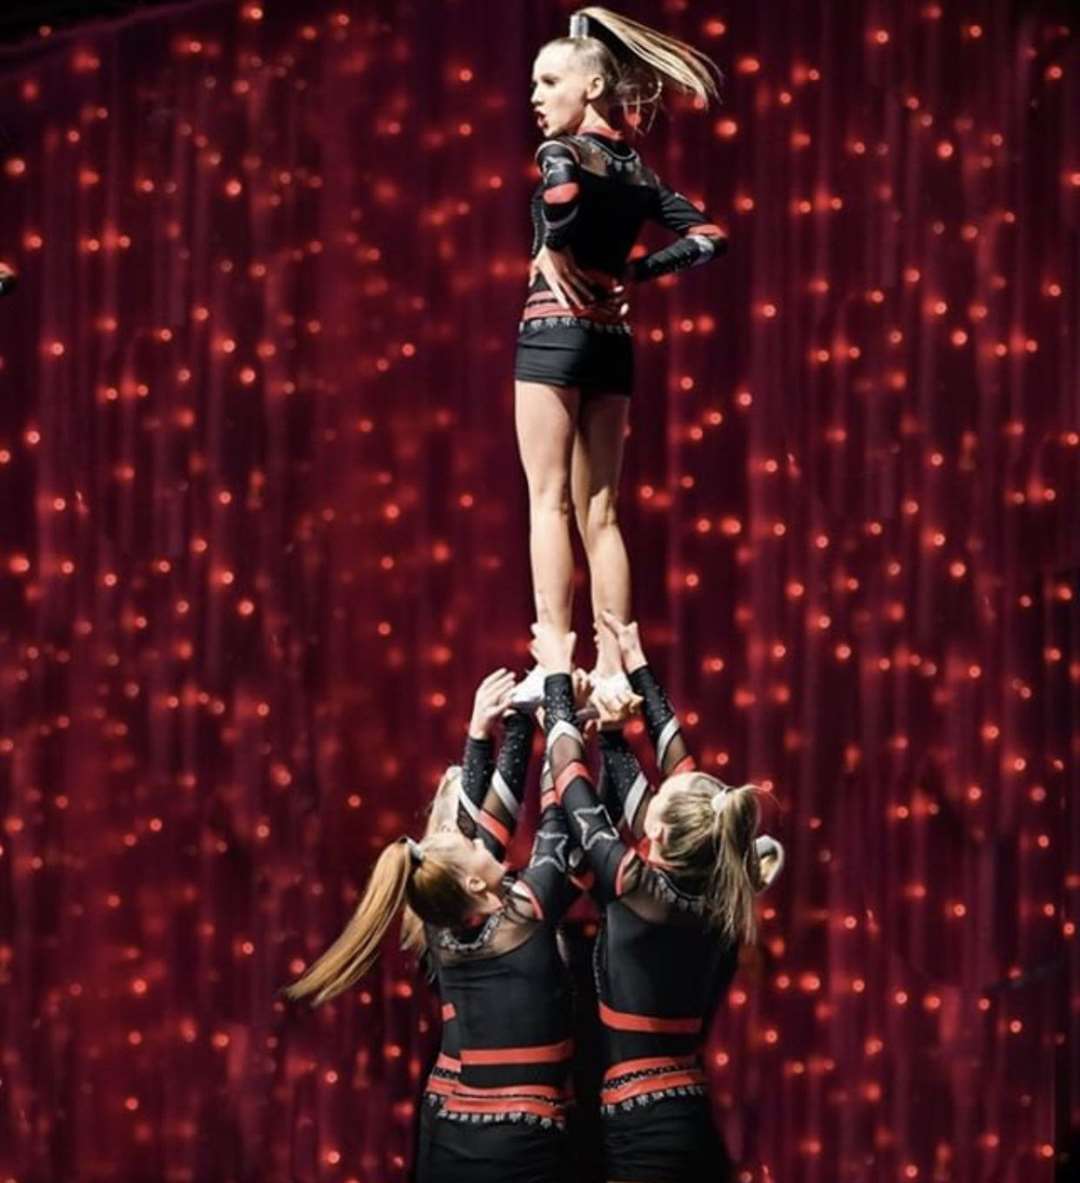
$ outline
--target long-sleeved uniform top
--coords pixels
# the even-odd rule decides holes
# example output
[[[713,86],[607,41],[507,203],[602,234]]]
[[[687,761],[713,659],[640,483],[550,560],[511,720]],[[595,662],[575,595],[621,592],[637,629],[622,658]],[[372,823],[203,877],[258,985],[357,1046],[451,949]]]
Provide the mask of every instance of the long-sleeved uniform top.
[[[534,232],[531,258],[544,246],[554,249],[570,248],[579,267],[594,281],[599,295],[617,280],[641,282],[706,262],[726,250],[727,240],[722,230],[685,197],[666,186],[619,135],[592,131],[577,135],[564,135],[542,142],[536,154],[542,181],[534,194],[531,208]],[[538,274],[531,285],[523,322],[539,317],[567,317],[567,310],[556,303],[544,278]],[[675,242],[643,257],[627,262],[642,228],[648,222],[656,223],[680,236]],[[618,298],[573,311],[574,318],[618,325],[623,319]]]
[[[570,1001],[567,976],[556,946],[555,926],[577,893],[568,876],[569,838],[564,815],[549,787],[542,801],[541,814],[529,863],[521,871],[507,874],[502,886],[503,906],[479,924],[459,932],[426,926],[429,954],[437,972],[442,1003],[443,1038],[439,1057],[426,1085],[425,1100],[435,1107],[438,1119],[479,1122],[522,1121],[561,1126],[565,1119],[572,1048]],[[502,859],[520,811],[532,741],[533,719],[514,712],[509,718],[497,761],[493,761],[491,741],[467,740],[459,802],[459,824],[466,836],[479,836],[495,857]]]
[[[738,947],[707,924],[703,897],[686,890],[669,873],[649,862],[641,840],[650,790],[630,749],[617,736],[603,738],[607,805],[598,798],[585,763],[581,737],[574,725],[570,678],[556,674],[545,681],[545,725],[556,796],[566,812],[570,832],[580,844],[594,879],[593,892],[605,915],[595,950],[595,973],[600,1016],[605,1036],[605,1075],[601,1099],[605,1112],[646,1104],[666,1096],[704,1093],[705,1081],[700,1055],[709,1023],[734,974]],[[630,676],[635,690],[643,696],[646,722],[664,776],[693,768],[676,716],[653,673],[646,667]],[[623,826],[628,841],[620,837],[608,805]]]

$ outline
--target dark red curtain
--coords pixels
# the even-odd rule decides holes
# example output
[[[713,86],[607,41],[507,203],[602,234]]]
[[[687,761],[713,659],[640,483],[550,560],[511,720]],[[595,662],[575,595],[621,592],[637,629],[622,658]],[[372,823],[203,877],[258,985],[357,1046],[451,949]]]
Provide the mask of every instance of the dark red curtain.
[[[411,827],[444,766],[457,757],[475,681],[497,663],[523,667],[530,610],[524,491],[513,440],[511,360],[526,270],[534,130],[527,107],[531,55],[566,26],[568,3],[446,0],[296,5],[203,3],[34,42],[0,59],[0,254],[21,276],[0,307],[0,1178],[15,1181],[396,1181],[407,1174],[418,1076],[437,1036],[436,1010],[411,966],[391,952],[363,987],[312,1015],[288,1013],[272,994],[340,930],[380,844]],[[705,768],[770,787],[790,860],[709,1050],[717,1112],[746,1181],[1049,1181],[1080,1121],[1077,754],[1080,747],[1080,382],[1080,56],[1069,6],[1002,0],[773,0],[752,4],[632,1],[619,6],[711,52],[728,74],[723,108],[705,113],[677,104],[642,145],[649,163],[730,229],[730,257],[636,296],[639,371],[623,505],[642,627]]]

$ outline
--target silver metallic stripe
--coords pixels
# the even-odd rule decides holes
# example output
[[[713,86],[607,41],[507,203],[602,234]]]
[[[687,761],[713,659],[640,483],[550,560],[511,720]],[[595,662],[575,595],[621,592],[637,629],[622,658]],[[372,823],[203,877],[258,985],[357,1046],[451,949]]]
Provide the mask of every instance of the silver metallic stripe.
[[[658,764],[661,770],[666,770],[666,759],[668,750],[672,741],[679,732],[680,728],[678,717],[673,715],[664,726],[657,740],[657,750]]]
[[[561,737],[566,736],[575,740],[578,744],[582,744],[582,738],[580,732],[571,724],[564,720],[557,720],[553,726],[547,737],[546,746],[550,754],[556,741]]]
[[[716,243],[714,238],[702,235],[690,234],[685,237],[695,243],[699,250],[699,257],[694,260],[691,266],[696,266],[706,262],[712,257],[716,249]]]
[[[496,768],[492,780],[492,787],[500,802],[507,811],[511,818],[516,819],[518,815],[520,804],[516,799],[500,771]]]
[[[633,828],[634,820],[649,789],[649,783],[644,773],[640,771],[627,795],[624,807],[624,817],[627,825]]]
[[[458,803],[460,808],[464,809],[467,814],[476,822],[479,817],[479,807],[472,802],[460,784],[458,785]]]
[[[578,211],[576,206],[564,217],[556,220],[549,217],[548,212],[551,206],[545,206],[545,223],[548,229],[558,229],[570,223],[576,218]]]

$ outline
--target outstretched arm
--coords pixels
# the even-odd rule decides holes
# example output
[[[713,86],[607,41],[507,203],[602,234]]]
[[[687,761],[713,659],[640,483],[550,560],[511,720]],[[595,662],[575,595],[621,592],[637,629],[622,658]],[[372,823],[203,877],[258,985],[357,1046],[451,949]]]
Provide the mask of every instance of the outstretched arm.
[[[569,670],[574,634],[560,634],[549,625],[534,625],[534,658],[550,672],[545,681],[544,725],[555,799],[563,806],[572,838],[580,844],[585,861],[594,876],[594,892],[601,899],[615,898],[637,888],[645,869],[638,855],[622,842],[603,803],[597,798],[584,757],[583,739],[574,722],[574,700]]]
[[[618,642],[622,662],[633,689],[642,699],[647,730],[656,752],[657,763],[662,779],[678,773],[693,770],[696,766],[683,737],[678,717],[660,682],[649,666],[642,647],[637,623],[622,624],[611,612],[604,612],[601,623],[614,634]]]
[[[662,686],[650,667],[646,664],[627,671],[632,687],[644,700],[643,708],[648,732],[656,752],[657,765],[663,778],[679,773],[693,770],[696,766],[685,742],[678,718]]]
[[[464,833],[481,838],[495,858],[502,860],[516,826],[524,793],[534,727],[532,716],[510,710],[505,716],[504,733],[497,760],[493,758],[492,730],[496,720],[505,713],[515,684],[513,675],[505,670],[497,670],[482,682],[477,691],[463,760],[458,823]]]
[[[626,829],[636,838],[642,838],[647,804],[655,791],[643,771],[635,753],[623,734],[622,728],[614,729],[601,729],[599,733],[599,745],[602,757],[602,767],[599,797],[603,800],[615,825]]]
[[[503,738],[493,768],[484,780],[474,773],[467,778],[463,769],[460,811],[468,816],[468,821],[494,857],[501,860],[513,837],[518,819],[525,789],[529,757],[531,753],[534,722],[530,715],[511,710],[506,719]],[[477,764],[485,758],[481,751],[474,759]],[[489,754],[485,767],[491,768]],[[477,742],[469,739],[467,748]],[[467,751],[466,768],[471,759]],[[459,817],[459,824],[464,824],[464,819]]]
[[[649,218],[681,236],[678,240],[661,249],[627,264],[627,278],[636,282],[643,282],[666,274],[702,264],[727,251],[727,239],[724,232],[682,195],[659,183]]]
[[[541,812],[529,863],[517,878],[511,890],[516,910],[532,919],[555,923],[564,915],[577,896],[580,883],[575,883],[570,867],[571,841],[566,818],[551,789],[547,766],[542,780]]]

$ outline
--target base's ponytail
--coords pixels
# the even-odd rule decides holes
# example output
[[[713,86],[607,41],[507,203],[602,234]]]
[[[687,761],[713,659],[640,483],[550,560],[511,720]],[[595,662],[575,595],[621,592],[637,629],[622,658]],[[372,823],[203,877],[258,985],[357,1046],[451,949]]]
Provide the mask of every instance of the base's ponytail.
[[[379,856],[357,908],[340,937],[292,984],[281,992],[292,1001],[314,995],[311,1005],[318,1005],[341,993],[372,969],[383,939],[407,901],[416,922],[404,931],[406,945],[417,949],[417,931],[422,920],[441,926],[456,925],[469,910],[471,900],[452,863],[428,847],[423,848],[407,837],[390,844]]]
[[[404,903],[407,883],[412,869],[412,860],[404,839],[387,846],[378,858],[362,897],[350,921],[339,937],[306,971],[297,981],[282,992],[292,1001],[313,995],[312,1005],[318,1005],[344,991],[368,971],[376,959],[382,940]]]
[[[716,858],[706,893],[709,909],[715,923],[730,936],[747,943],[753,941],[756,935],[755,897],[761,887],[761,875],[757,863],[758,855],[754,841],[760,818],[757,787],[750,785],[728,789],[718,813],[713,830]]]
[[[752,784],[733,789],[708,774],[696,771],[669,778],[680,783],[677,790],[673,787],[660,815],[664,828],[660,851],[663,860],[695,893],[703,896],[709,923],[733,940],[750,943],[756,938],[755,897],[764,885],[755,838],[759,822],[759,789]]]
[[[451,765],[444,771],[428,810],[428,817],[422,840],[427,841],[441,832],[455,832],[458,828],[459,801],[462,770],[459,765]],[[407,902],[403,912],[401,926],[401,948],[421,960],[427,954],[427,940],[423,921]]]

